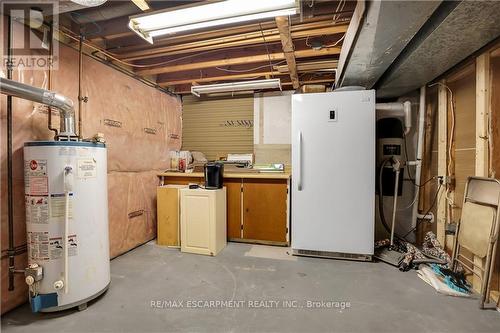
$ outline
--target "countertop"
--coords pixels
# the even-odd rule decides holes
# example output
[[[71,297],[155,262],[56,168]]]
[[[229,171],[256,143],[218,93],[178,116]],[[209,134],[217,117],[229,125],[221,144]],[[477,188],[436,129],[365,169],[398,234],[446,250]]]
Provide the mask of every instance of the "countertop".
[[[290,170],[286,170],[282,173],[278,172],[260,172],[255,170],[251,171],[247,171],[242,172],[230,171],[224,171],[224,178],[238,178],[269,179],[291,179],[291,174]],[[203,178],[204,176],[203,172],[181,173],[183,172],[168,172],[158,173],[158,177],[198,177]]]

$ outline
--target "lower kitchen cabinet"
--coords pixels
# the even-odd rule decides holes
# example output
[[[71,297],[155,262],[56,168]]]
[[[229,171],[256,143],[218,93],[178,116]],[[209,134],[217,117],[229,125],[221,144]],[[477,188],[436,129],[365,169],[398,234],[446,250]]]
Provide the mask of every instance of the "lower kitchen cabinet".
[[[227,240],[232,241],[285,246],[289,245],[290,198],[289,191],[290,177],[285,174],[278,174],[274,175],[268,174],[260,175],[253,173],[233,175],[227,172],[224,176],[224,185],[226,189],[227,225]],[[179,174],[164,173],[159,175],[163,184],[178,184],[203,183],[203,174],[189,174],[183,175]]]
[[[280,180],[273,180],[245,179],[243,183],[243,239],[285,244],[287,241],[287,194],[288,188],[287,183]]]
[[[288,245],[288,207],[289,202],[288,191],[288,181],[281,179],[241,179],[237,182],[228,184],[225,180],[224,186],[228,185],[228,236],[229,240],[233,241],[257,243],[275,245]]]
[[[216,190],[194,189],[180,189],[181,225],[181,251],[184,252],[208,255],[213,256],[217,255],[226,245],[227,236],[226,231],[226,188]]]
[[[227,190],[227,235],[229,240],[241,238],[241,223],[242,215],[241,217],[242,208],[241,195],[242,183],[242,179],[224,179],[224,186]]]

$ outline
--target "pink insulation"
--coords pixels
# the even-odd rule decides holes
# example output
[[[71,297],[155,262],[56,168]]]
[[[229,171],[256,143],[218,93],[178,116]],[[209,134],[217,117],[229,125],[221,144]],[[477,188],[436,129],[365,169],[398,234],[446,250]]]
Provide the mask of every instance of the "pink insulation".
[[[108,173],[110,241],[110,253],[112,258],[156,237],[156,198],[157,172],[168,168],[168,150],[181,148],[182,107],[180,99],[166,94],[86,56],[83,67],[84,76],[82,82],[83,94],[88,97],[88,102],[83,104],[83,138],[89,138],[99,132],[104,134],[108,149]],[[14,217],[16,246],[26,243],[23,166],[23,144],[27,141],[52,139],[53,135],[47,128],[47,108],[32,102],[13,98],[13,134]],[[78,52],[61,44],[59,69],[53,72],[53,89],[73,99],[77,111],[78,99]],[[1,235],[2,255],[8,247],[7,206],[6,108],[6,97],[0,94],[1,116],[1,196]],[[17,277],[15,292],[8,292],[6,270],[8,259],[2,259],[2,274],[1,287],[2,294],[1,313],[6,312],[26,300],[27,290],[22,277]],[[39,87],[47,88],[47,73],[42,71],[15,71],[13,79]],[[26,255],[16,256],[16,269],[23,269],[26,265]],[[53,124],[58,127],[59,120],[57,111],[53,111]]]

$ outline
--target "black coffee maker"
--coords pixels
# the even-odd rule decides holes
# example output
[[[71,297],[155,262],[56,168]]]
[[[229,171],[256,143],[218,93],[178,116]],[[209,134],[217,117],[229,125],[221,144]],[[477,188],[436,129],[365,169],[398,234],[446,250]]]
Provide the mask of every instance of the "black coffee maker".
[[[223,187],[223,174],[224,164],[215,162],[209,162],[204,165],[205,189],[219,189]]]

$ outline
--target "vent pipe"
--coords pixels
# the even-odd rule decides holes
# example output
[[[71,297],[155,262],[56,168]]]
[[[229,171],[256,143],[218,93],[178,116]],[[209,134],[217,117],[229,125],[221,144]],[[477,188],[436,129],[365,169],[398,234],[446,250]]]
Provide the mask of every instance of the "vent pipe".
[[[376,103],[377,117],[378,119],[382,118],[393,117],[403,117],[404,121],[405,133],[406,136],[410,131],[412,126],[411,109],[411,101],[404,101],[406,102],[380,103]]]
[[[32,101],[50,106],[56,108],[60,111],[60,129],[56,139],[68,141],[77,139],[75,127],[75,113],[73,103],[73,101],[67,97],[55,92],[39,88],[28,85],[12,80],[0,78],[0,93]]]

